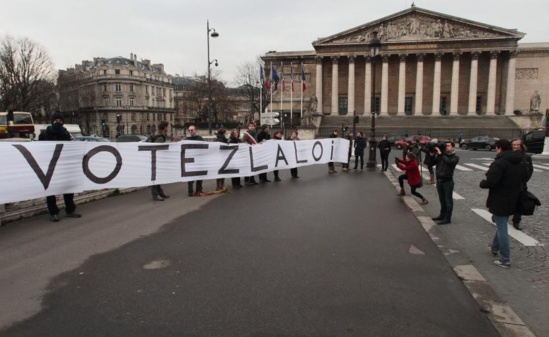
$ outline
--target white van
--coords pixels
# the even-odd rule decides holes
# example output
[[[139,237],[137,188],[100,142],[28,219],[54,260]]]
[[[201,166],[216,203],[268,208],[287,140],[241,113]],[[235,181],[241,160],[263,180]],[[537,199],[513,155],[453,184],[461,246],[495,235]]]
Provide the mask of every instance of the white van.
[[[73,138],[82,136],[82,132],[80,126],[77,124],[63,124],[63,125],[71,135],[72,137]],[[41,133],[46,131],[47,127],[51,125],[52,124],[35,124],[35,135],[36,135],[35,139],[38,140],[38,138]]]

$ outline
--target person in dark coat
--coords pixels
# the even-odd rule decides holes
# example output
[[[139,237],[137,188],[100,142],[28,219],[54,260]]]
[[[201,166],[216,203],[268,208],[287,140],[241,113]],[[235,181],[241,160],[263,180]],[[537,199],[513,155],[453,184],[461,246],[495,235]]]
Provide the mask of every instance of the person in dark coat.
[[[51,125],[47,127],[46,131],[40,134],[39,139],[41,141],[71,141],[71,135],[63,125],[64,123],[64,119],[62,113],[56,110],[51,117]],[[76,212],[76,205],[74,202],[74,193],[68,193],[63,195],[63,199],[64,199],[66,216],[73,218],[80,218],[82,215]],[[59,209],[57,205],[57,200],[55,195],[46,197],[47,206],[50,217],[50,221],[57,222],[60,220],[59,215]]]
[[[381,163],[382,167],[382,171],[387,171],[388,167],[388,160],[389,154],[391,150],[391,145],[389,141],[388,140],[386,135],[384,135],[382,140],[379,142],[378,146],[380,153]]]
[[[355,142],[354,138],[354,134],[351,130],[351,133],[350,131],[346,137],[345,135],[345,139],[349,140],[349,146],[347,159],[347,163],[342,163],[342,171],[349,171],[350,158],[351,158],[353,147],[354,149],[354,142]]]
[[[459,157],[455,153],[455,146],[453,142],[447,141],[445,145],[444,153],[438,146],[435,149],[437,153],[434,159],[437,185],[436,186],[441,206],[439,216],[431,219],[435,220],[440,225],[450,224],[453,210],[453,198],[454,182],[453,177],[455,169],[459,161]]]
[[[363,170],[364,162],[364,151],[366,147],[367,143],[365,138],[363,137],[363,133],[359,131],[356,138],[355,145],[355,164],[354,169],[356,170],[357,169],[359,160],[360,160],[360,169]]]
[[[522,155],[522,160],[521,164],[522,172],[522,190],[527,192],[527,183],[530,179],[532,175],[534,170],[531,156],[526,153],[528,148],[523,144],[521,139],[514,139],[512,142],[512,151],[519,151]],[[522,217],[517,205],[517,209],[516,209],[512,219],[512,223],[515,229],[522,230],[520,224]]]
[[[164,143],[166,142],[168,122],[163,121],[158,124],[157,132],[156,130],[155,134],[151,137],[151,142],[156,143]],[[151,187],[152,201],[163,201],[169,197],[169,195],[165,194],[163,190],[161,185],[152,185]]]
[[[337,172],[334,167],[334,162],[329,162],[328,165],[329,169],[329,173],[337,173]],[[336,129],[334,129],[332,133],[329,137],[330,138],[338,138],[338,130]]]
[[[298,173],[298,168],[296,167],[290,169],[291,175],[291,176],[293,179],[297,179],[299,178]],[[291,135],[290,140],[294,141],[298,141],[300,140],[298,136],[298,131],[293,131]]]
[[[225,137],[226,131],[227,130],[223,128],[219,128],[216,134],[216,141],[221,143],[228,144],[228,140],[226,136]],[[224,186],[225,179],[223,178],[219,178],[217,179],[216,180],[216,191],[219,192],[223,193],[228,191]]]
[[[495,159],[486,173],[486,178],[479,183],[481,189],[489,189],[486,205],[496,225],[496,232],[491,245],[491,251],[494,257],[500,254],[500,259],[494,261],[494,264],[504,268],[509,268],[511,264],[509,239],[508,234],[508,217],[514,213],[520,196],[522,184],[521,170],[522,154],[517,151],[512,151],[512,145],[510,141],[505,139],[499,139],[495,143],[497,154]]]
[[[198,197],[202,196],[204,195],[203,188],[203,180],[196,180],[196,190],[194,190],[194,181],[188,181],[188,196],[193,197],[193,196]],[[189,125],[188,130],[190,135],[185,139],[187,140],[202,141],[204,140],[199,134],[198,136],[197,130],[195,125]]]
[[[240,138],[240,133],[238,129],[233,129],[230,135],[228,140],[229,144],[237,144],[242,142]],[[235,188],[242,188],[240,177],[235,177],[231,178],[232,187]]]
[[[262,125],[262,130],[258,133],[257,138],[257,142],[260,144],[270,139],[270,127],[267,125]],[[267,179],[267,173],[261,173],[257,176],[259,176],[259,182],[262,183],[266,183],[271,182],[271,181]]]

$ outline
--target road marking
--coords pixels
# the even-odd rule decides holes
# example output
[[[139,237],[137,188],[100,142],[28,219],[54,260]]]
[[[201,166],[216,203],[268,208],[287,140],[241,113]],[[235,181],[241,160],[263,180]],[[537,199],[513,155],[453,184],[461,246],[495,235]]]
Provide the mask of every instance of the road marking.
[[[471,163],[465,163],[465,165],[467,165],[484,171],[487,171],[488,169],[487,167]]]
[[[508,229],[509,235],[519,242],[525,246],[531,247],[538,246],[543,246],[543,244],[521,231],[516,230],[512,225],[508,225]],[[473,208],[472,211],[476,213],[484,219],[489,222],[495,226],[491,219],[493,215],[486,210],[482,209],[477,209]]]
[[[537,164],[533,164],[533,167],[538,168],[544,170],[549,170],[549,167],[544,166]],[[538,172],[542,170],[538,170],[534,169],[534,171],[538,171]]]
[[[473,171],[473,170],[461,165],[456,165],[456,167],[454,167],[458,170],[463,171]]]

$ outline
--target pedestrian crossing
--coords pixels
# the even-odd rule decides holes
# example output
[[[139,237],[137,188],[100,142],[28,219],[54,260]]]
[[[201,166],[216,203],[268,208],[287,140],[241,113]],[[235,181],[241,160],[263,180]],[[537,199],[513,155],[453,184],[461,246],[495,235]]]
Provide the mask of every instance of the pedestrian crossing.
[[[483,171],[487,171],[492,161],[482,162],[475,163],[469,162],[456,165],[456,171],[464,172]],[[549,164],[533,164],[534,172],[549,172]],[[392,164],[393,170],[400,171],[396,164]],[[424,171],[429,171],[425,165],[421,165]]]

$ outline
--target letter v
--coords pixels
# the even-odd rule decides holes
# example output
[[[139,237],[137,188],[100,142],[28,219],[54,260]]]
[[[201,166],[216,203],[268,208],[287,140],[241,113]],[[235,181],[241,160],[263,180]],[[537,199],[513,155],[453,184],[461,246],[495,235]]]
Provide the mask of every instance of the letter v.
[[[49,164],[47,173],[44,174],[37,162],[32,155],[28,149],[22,145],[12,145],[20,151],[38,177],[42,184],[45,190],[47,190],[50,182],[53,175],[54,170],[59,159],[64,144],[57,144],[54,151],[53,156]]]

